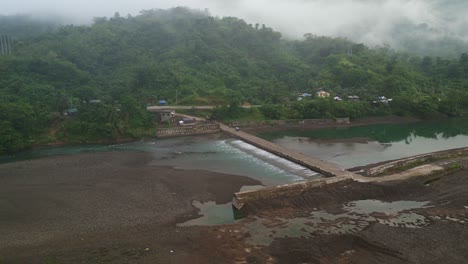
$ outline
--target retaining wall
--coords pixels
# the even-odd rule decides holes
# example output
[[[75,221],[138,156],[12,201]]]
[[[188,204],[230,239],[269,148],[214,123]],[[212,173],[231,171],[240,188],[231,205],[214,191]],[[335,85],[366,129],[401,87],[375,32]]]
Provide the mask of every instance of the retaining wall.
[[[156,135],[157,137],[161,138],[168,137],[172,137],[185,136],[205,134],[216,133],[220,132],[220,125],[216,123],[212,123],[214,124],[199,124],[191,126],[181,126],[170,128],[162,128],[157,130]]]
[[[243,208],[246,203],[253,201],[270,199],[287,196],[297,196],[302,194],[302,193],[310,191],[310,189],[317,188],[330,184],[348,180],[353,180],[347,177],[338,177],[327,178],[323,178],[305,182],[288,184],[256,190],[243,192],[239,192],[234,194],[232,204],[235,208],[239,210]]]
[[[231,127],[239,127],[244,128],[272,126],[283,126],[288,125],[292,126],[311,125],[321,125],[342,124],[346,124],[350,123],[350,118],[337,118],[335,119],[312,119],[290,120],[278,120],[258,121],[254,121],[234,122],[227,124]]]
[[[374,167],[368,168],[364,170],[364,176],[376,176],[402,168],[413,165],[411,164],[417,165],[417,164],[430,162],[442,159],[446,159],[458,157],[468,155],[468,148],[461,148],[459,149],[455,149],[444,151],[435,152],[426,154],[419,155],[393,161],[380,165]]]

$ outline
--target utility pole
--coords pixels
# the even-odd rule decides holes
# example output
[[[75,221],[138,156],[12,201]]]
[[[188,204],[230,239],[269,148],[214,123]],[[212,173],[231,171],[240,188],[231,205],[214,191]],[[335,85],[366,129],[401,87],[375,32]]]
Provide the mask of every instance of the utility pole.
[[[8,54],[11,54],[11,37],[9,37],[8,35],[6,36],[7,40]]]
[[[0,35],[0,49],[1,55],[11,54],[11,39],[9,36],[5,35]]]
[[[5,54],[4,41],[3,42],[4,37],[2,34],[0,37],[1,54],[3,55]]]
[[[176,89],[176,105],[178,105],[178,89]]]

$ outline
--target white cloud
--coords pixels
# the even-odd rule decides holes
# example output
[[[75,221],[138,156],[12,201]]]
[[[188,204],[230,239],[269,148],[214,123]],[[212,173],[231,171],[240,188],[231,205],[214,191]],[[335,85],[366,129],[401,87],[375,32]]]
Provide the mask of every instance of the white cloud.
[[[342,36],[370,44],[392,43],[392,34],[399,29],[402,23],[409,25],[425,24],[437,35],[450,34],[457,36],[462,39],[467,39],[467,29],[468,21],[465,17],[465,12],[468,8],[468,2],[464,0],[451,0],[450,4],[442,0],[141,0],[40,0],[16,0],[3,3],[0,13],[7,14],[22,13],[45,14],[58,13],[70,18],[72,22],[90,22],[92,17],[101,16],[111,16],[117,11],[122,15],[130,14],[135,15],[142,9],[163,8],[168,8],[176,6],[186,6],[200,9],[209,8],[213,15],[224,16],[236,16],[244,19],[250,23],[266,24],[290,38],[300,38],[306,33],[311,33],[319,35]]]

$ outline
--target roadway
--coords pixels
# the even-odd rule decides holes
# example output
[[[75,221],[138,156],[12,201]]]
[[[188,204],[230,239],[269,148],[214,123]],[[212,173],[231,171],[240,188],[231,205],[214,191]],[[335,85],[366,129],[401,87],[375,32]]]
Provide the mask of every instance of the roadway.
[[[210,110],[216,107],[221,107],[219,106],[185,106],[168,105],[164,106],[151,106],[147,107],[147,110],[151,112],[155,112],[159,110],[175,110],[179,109],[184,110],[188,110],[192,109],[197,110]],[[239,107],[246,108],[257,108],[262,106],[260,105],[244,105]]]

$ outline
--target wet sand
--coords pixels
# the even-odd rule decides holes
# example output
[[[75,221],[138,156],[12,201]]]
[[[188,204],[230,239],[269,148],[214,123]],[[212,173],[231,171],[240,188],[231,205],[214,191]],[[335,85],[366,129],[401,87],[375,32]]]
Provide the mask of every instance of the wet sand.
[[[425,177],[386,183],[359,183],[349,181],[331,185],[291,198],[279,198],[248,205],[254,214],[232,225],[197,227],[179,227],[175,224],[196,218],[197,213],[192,204],[193,200],[204,202],[215,201],[220,204],[230,202],[233,193],[245,185],[259,185],[257,181],[244,177],[202,171],[180,170],[155,165],[150,153],[113,152],[74,155],[18,162],[0,165],[0,263],[247,263],[468,263],[468,171],[462,171],[428,183]],[[356,201],[369,199],[391,202],[403,200],[429,202],[429,207],[411,210],[427,219],[424,225],[414,228],[386,225],[372,220],[354,232],[327,234],[323,232],[310,233],[301,237],[277,237],[267,244],[255,243],[255,226],[260,218],[272,221],[266,232],[284,228],[284,223],[278,222],[278,216],[286,222],[302,217],[310,217],[310,212],[319,210],[331,214],[343,214],[343,205]],[[372,214],[378,218],[393,217]],[[338,225],[343,218],[329,225]]]
[[[149,259],[165,259],[163,252],[171,254],[169,247],[180,252],[181,244],[192,244],[183,235],[175,232],[175,222],[196,217],[197,213],[192,204],[193,199],[204,202],[215,201],[220,204],[228,203],[232,199],[232,194],[245,185],[258,185],[262,183],[250,178],[196,170],[181,170],[153,165],[151,155],[146,153],[118,152],[74,155],[40,159],[4,164],[0,164],[0,263],[73,263],[100,263],[104,262],[119,263],[140,262],[143,257],[150,255]]]

